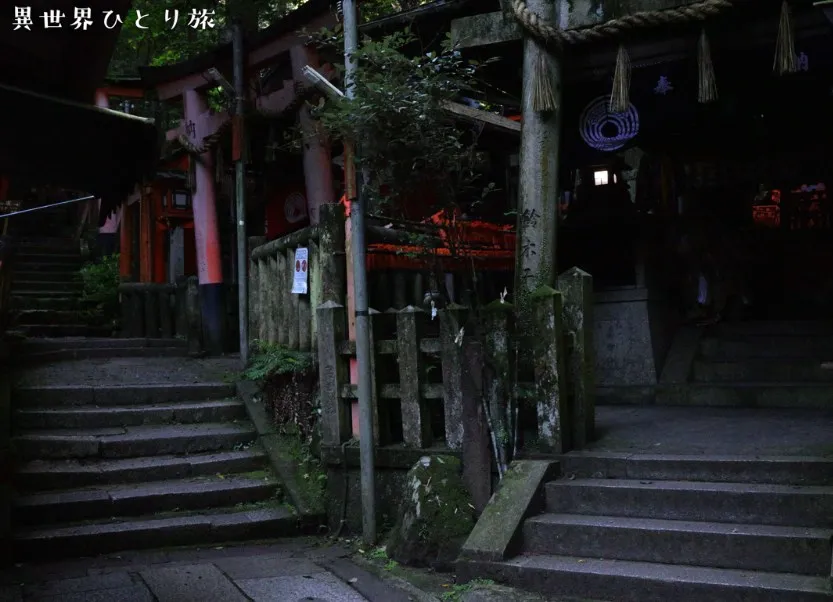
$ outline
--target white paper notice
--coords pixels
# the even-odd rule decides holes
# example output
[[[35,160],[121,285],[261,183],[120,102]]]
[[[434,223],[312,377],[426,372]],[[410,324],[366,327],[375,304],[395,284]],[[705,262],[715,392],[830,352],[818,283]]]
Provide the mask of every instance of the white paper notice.
[[[308,294],[308,248],[297,248],[295,252],[295,267],[292,291],[291,292],[295,294]]]

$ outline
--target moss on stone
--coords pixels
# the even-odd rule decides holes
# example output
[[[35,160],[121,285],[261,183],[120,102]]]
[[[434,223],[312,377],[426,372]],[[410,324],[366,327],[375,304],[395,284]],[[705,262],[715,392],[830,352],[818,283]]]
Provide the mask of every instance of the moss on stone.
[[[462,544],[475,525],[475,517],[471,497],[464,485],[461,478],[462,465],[458,458],[446,456],[425,456],[407,474],[398,518],[389,537],[386,549],[390,558],[402,564],[413,566],[429,566],[440,569],[448,568],[455,559]]]

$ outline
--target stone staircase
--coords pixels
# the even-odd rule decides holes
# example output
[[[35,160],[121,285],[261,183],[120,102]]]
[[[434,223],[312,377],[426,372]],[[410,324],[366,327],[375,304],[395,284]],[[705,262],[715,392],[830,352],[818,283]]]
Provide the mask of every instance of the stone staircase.
[[[561,457],[562,477],[545,485],[545,512],[524,521],[520,555],[504,562],[468,561],[457,567],[464,577],[489,577],[545,593],[614,602],[687,601],[829,602],[833,597],[830,583],[833,521],[833,459],[634,455],[598,452],[573,452]]]
[[[299,525],[293,509],[284,502],[279,484],[269,468],[268,456],[256,441],[257,433],[246,412],[244,403],[235,398],[235,386],[197,377],[191,368],[195,361],[184,358],[155,360],[128,358],[61,362],[37,368],[13,390],[13,421],[14,483],[17,494],[12,507],[13,552],[18,562],[138,549],[267,538],[294,533]],[[110,384],[111,376],[124,373],[133,374],[133,382]],[[57,376],[65,375],[62,384],[41,384],[55,381]]]
[[[830,602],[833,529],[833,431],[824,432],[833,422],[833,372],[826,364],[833,359],[833,324],[812,322],[722,323],[705,331],[690,349],[687,382],[661,386],[656,405],[695,407],[658,408],[651,423],[649,414],[617,406],[616,413],[629,423],[629,439],[610,424],[600,426],[602,439],[585,451],[567,453],[559,458],[560,477],[544,485],[541,513],[525,519],[514,557],[504,561],[466,560],[457,567],[462,579],[489,577],[545,593],[613,602]],[[821,439],[806,436],[806,448],[795,445],[795,435],[815,420]],[[702,418],[685,423],[683,416],[694,413]]]
[[[11,289],[12,307],[15,313],[15,328],[29,337],[111,336],[112,327],[91,324],[93,306],[84,303],[81,298],[82,284],[78,275],[83,261],[78,241],[71,238],[23,237],[15,242],[16,247],[15,264]]]
[[[833,409],[833,322],[791,321],[787,322],[751,322],[718,324],[704,332],[691,365],[688,382],[683,385],[662,385],[658,388],[657,403],[661,405],[682,405],[740,407]]]

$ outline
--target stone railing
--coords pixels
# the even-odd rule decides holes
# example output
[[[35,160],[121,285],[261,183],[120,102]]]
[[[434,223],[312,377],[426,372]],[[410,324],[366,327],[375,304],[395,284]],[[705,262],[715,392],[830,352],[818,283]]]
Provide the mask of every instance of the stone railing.
[[[250,237],[249,305],[250,339],[278,344],[290,350],[311,351],[317,344],[317,313],[312,310],[322,304],[324,300],[342,300],[345,294],[344,239],[344,221],[343,208],[339,205],[322,205],[319,225],[306,228],[266,243],[262,237]],[[307,248],[307,293],[301,294],[292,292],[294,276],[296,271],[296,250],[301,247]]]
[[[475,314],[464,306],[450,306],[432,313],[413,306],[381,312],[370,309],[372,361],[371,394],[377,445],[423,450],[440,446],[462,453],[467,441],[482,450],[495,442],[482,437],[494,437],[514,442],[514,448],[522,448],[526,436],[530,448],[551,454],[584,447],[594,428],[592,322],[592,277],[574,267],[559,278],[560,291],[545,288],[534,295],[534,339],[515,333],[513,305],[496,301]],[[339,447],[351,438],[357,386],[349,381],[349,362],[355,355],[355,344],[346,339],[346,309],[338,303],[326,302],[317,309],[318,354],[323,446],[337,457]],[[499,432],[509,424],[512,432]]]

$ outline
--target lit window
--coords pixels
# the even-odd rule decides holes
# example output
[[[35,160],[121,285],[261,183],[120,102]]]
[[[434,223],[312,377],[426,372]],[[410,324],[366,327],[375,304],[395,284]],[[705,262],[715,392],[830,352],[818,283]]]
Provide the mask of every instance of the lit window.
[[[608,184],[608,170],[603,170],[601,171],[594,171],[594,182],[595,186],[603,186]]]
[[[617,176],[615,173],[613,176],[613,180],[614,184],[618,182],[617,177]]]
[[[182,191],[175,191],[173,194],[173,202],[174,208],[179,209],[187,209],[189,206],[190,196],[188,192]]]

